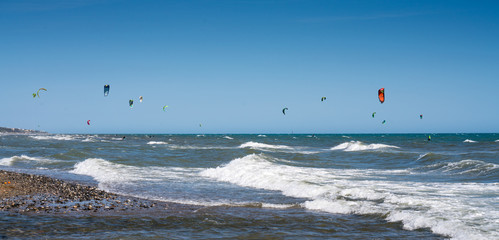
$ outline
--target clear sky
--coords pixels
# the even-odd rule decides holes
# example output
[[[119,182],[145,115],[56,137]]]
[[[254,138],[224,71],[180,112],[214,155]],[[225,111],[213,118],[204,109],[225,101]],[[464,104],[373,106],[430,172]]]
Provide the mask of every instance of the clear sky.
[[[0,0],[0,126],[43,130],[55,133],[372,133],[499,132],[499,1],[414,1],[256,0],[141,1],[123,0]],[[387,100],[382,105],[377,99],[377,90],[384,87]],[[103,87],[106,83],[111,86],[110,95],[104,98]],[[37,99],[31,96],[40,88],[47,88]],[[129,98],[136,102],[131,110],[128,105]],[[281,111],[285,106],[289,109],[284,116]],[[138,97],[143,95],[144,101],[139,104]]]

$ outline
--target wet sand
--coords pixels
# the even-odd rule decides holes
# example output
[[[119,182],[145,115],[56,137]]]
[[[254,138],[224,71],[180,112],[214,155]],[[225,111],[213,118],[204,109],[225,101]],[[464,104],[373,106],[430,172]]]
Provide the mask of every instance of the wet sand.
[[[103,191],[91,186],[87,186],[76,183],[64,181],[44,176],[12,172],[0,170],[0,211],[5,211],[17,213],[34,214],[65,214],[88,215],[122,215],[126,214],[141,215],[168,215],[182,211],[195,211],[198,207],[184,205],[153,201],[114,194]]]

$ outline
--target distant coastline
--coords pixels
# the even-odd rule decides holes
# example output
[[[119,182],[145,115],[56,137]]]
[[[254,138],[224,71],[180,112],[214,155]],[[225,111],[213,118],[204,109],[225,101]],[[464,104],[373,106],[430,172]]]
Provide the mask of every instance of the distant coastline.
[[[46,133],[46,132],[35,130],[26,129],[12,128],[0,127],[0,133],[17,133],[21,134],[38,133]]]

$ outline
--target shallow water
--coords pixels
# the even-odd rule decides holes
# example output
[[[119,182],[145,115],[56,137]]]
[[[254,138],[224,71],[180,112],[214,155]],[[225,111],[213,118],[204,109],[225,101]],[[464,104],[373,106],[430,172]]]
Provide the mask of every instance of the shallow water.
[[[10,227],[0,231],[0,236],[15,236],[21,230],[25,236],[49,236],[55,238],[101,237],[108,238],[203,238],[318,238],[331,237],[352,239],[383,238],[419,239],[424,238],[499,239],[499,134],[434,134],[430,143],[425,134],[400,134],[396,135],[127,135],[124,141],[120,135],[0,135],[0,169],[40,174],[97,185],[101,190],[154,200],[202,206],[202,210],[194,212],[187,211],[178,215],[142,217],[90,217],[68,218],[61,216],[29,216],[1,214],[0,219]]]

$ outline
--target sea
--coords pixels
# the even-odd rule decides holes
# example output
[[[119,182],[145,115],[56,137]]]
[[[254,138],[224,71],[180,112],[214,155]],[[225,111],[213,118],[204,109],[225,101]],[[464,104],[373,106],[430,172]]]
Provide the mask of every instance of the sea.
[[[426,134],[211,134],[200,135],[128,134],[123,135],[51,134],[2,134],[0,138],[0,169],[11,171],[44,175],[94,186],[109,192],[163,202],[196,206],[201,211],[181,212],[177,215],[161,216],[122,217],[90,216],[66,217],[62,214],[44,215],[26,215],[0,212],[0,235],[10,236],[6,229],[25,232],[31,237],[37,230],[42,238],[57,239],[347,239],[499,239],[499,134],[431,134],[431,142]]]

